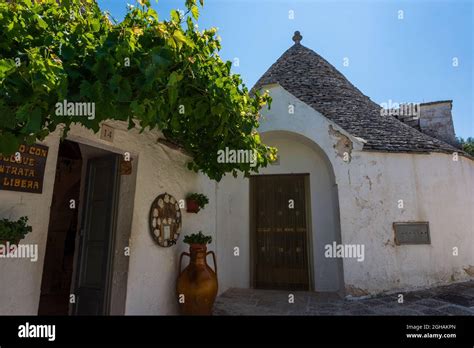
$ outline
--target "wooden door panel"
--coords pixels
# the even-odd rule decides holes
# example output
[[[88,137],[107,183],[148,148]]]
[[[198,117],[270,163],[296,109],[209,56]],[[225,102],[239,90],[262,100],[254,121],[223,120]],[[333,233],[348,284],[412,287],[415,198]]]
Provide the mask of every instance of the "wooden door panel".
[[[113,247],[113,233],[115,214],[115,206],[118,187],[118,158],[115,154],[105,157],[88,160],[85,196],[84,200],[82,230],[80,242],[81,249],[78,264],[78,280],[76,284],[76,298],[75,313],[79,315],[95,315],[106,314],[107,300],[111,260],[111,251]]]
[[[254,263],[255,287],[262,288],[304,290],[309,290],[309,275],[307,243],[308,236],[306,222],[305,181],[305,175],[262,175],[251,177],[254,201],[253,205],[255,221],[253,234],[254,250]]]

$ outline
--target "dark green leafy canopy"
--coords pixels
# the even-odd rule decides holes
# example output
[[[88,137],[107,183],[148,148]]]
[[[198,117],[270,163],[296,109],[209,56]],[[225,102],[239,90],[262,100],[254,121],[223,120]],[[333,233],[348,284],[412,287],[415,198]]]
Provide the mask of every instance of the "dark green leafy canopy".
[[[259,110],[271,100],[267,94],[250,96],[239,75],[231,74],[231,63],[222,61],[218,54],[221,45],[214,29],[199,31],[196,27],[199,10],[197,0],[186,0],[187,13],[183,15],[173,10],[169,21],[159,21],[158,15],[149,5],[149,0],[139,0],[137,6],[130,6],[124,20],[117,24],[112,23],[106,13],[102,13],[93,0],[62,0],[59,6],[55,0],[32,1],[28,0],[0,2],[0,153],[9,154],[17,150],[19,143],[42,140],[60,125],[65,125],[65,136],[72,123],[78,123],[97,132],[102,121],[109,119],[128,121],[130,128],[137,127],[143,130],[158,128],[168,140],[180,146],[194,158],[187,168],[205,173],[212,179],[220,180],[224,173],[242,171],[247,175],[274,159],[275,150],[262,144],[256,131],[259,123]],[[56,104],[64,101],[73,102],[86,102],[95,104],[95,118],[56,115]],[[249,163],[217,163],[217,151],[225,148],[255,151],[258,164],[253,168]]]
[[[467,139],[459,138],[458,139],[459,142],[462,149],[462,150],[466,152],[472,156],[474,156],[474,138],[472,137],[468,137]]]
[[[16,242],[22,240],[26,235],[32,231],[32,227],[27,224],[28,220],[28,217],[24,216],[16,220],[0,219],[0,241],[5,241]]]

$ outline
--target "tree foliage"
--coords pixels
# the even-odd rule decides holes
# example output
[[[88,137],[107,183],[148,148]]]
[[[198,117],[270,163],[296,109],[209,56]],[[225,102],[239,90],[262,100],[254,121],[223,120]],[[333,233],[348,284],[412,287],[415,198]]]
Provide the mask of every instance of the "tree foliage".
[[[224,173],[242,171],[246,175],[273,160],[276,150],[262,144],[256,130],[259,124],[259,110],[271,101],[267,94],[250,96],[240,76],[231,73],[231,63],[222,61],[218,54],[221,45],[215,29],[198,31],[199,5],[196,0],[186,0],[186,14],[171,10],[170,20],[159,20],[158,13],[151,8],[148,0],[138,0],[137,6],[129,6],[125,19],[119,23],[113,23],[107,13],[102,13],[94,0],[61,0],[59,6],[55,0],[14,0],[0,3],[0,153],[14,153],[21,142],[32,143],[38,139],[42,140],[60,125],[65,125],[64,136],[74,122],[98,132],[102,121],[109,119],[127,121],[130,128],[138,127],[142,130],[158,128],[168,140],[180,146],[194,158],[188,165],[189,169],[206,173],[211,179],[220,180]],[[217,163],[217,151],[226,147],[257,152],[257,164],[254,168],[248,163]],[[56,104],[65,101],[95,103],[95,118],[56,115]]]
[[[32,227],[27,224],[28,220],[28,216],[24,216],[16,220],[0,219],[0,241],[17,242],[25,238],[26,234],[32,232]]]
[[[467,139],[459,138],[458,139],[459,142],[463,151],[464,151],[472,156],[474,156],[474,138],[472,137],[468,137]]]

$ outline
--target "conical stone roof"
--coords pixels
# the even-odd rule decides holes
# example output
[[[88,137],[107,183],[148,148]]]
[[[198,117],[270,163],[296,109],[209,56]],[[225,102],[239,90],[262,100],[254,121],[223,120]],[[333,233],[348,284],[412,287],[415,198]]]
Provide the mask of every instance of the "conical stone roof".
[[[333,66],[319,55],[310,49],[300,44],[301,37],[297,31],[293,37],[295,44],[286,51],[264,74],[257,82],[253,88],[258,89],[266,85],[277,83],[290,93],[329,119],[354,136],[362,138],[368,142],[364,146],[364,150],[404,152],[452,152],[460,150],[448,144],[427,135],[407,125],[390,115],[382,116],[381,107],[372,101],[353,85]]]

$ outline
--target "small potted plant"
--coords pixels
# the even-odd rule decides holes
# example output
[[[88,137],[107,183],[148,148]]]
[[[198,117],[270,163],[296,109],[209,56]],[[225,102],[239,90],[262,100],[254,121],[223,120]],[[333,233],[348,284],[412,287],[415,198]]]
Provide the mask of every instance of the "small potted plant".
[[[23,239],[26,235],[32,231],[32,227],[27,225],[28,217],[24,216],[17,219],[19,220],[14,221],[6,219],[0,219],[0,245],[18,245],[19,241]]]
[[[191,193],[187,195],[186,200],[187,212],[192,213],[198,213],[200,209],[203,209],[205,205],[209,203],[209,201],[208,197],[203,194],[197,193]]]
[[[196,245],[202,245],[206,246],[208,244],[212,243],[212,236],[206,236],[201,232],[203,231],[199,231],[199,233],[195,233],[190,235],[186,235],[184,238],[184,243],[189,244],[191,248],[192,247]]]
[[[215,255],[213,251],[207,251],[207,244],[212,243],[212,237],[203,235],[201,231],[198,233],[185,236],[184,242],[190,245],[189,253],[183,252],[180,257],[179,264],[179,275],[177,281],[177,294],[181,313],[185,315],[211,315],[214,302],[218,291],[217,268]],[[187,267],[181,271],[182,260],[183,256],[188,256],[190,261]],[[207,255],[212,254],[214,265],[214,271],[207,263]],[[186,300],[184,301],[179,301],[180,298]]]

